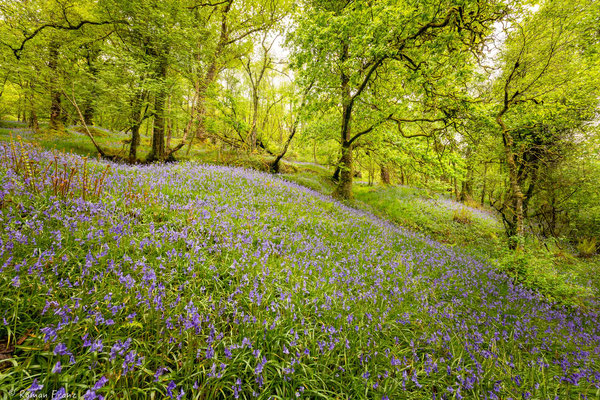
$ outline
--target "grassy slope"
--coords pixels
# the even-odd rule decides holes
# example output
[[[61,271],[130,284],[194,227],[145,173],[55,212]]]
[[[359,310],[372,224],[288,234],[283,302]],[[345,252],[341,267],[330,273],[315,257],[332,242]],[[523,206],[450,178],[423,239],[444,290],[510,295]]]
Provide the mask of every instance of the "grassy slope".
[[[440,195],[431,195],[422,190],[397,186],[368,188],[358,186],[355,191],[356,199],[366,204],[378,213],[400,224],[422,232],[438,241],[459,247],[483,258],[495,261],[497,266],[512,274],[519,280],[553,299],[569,303],[585,304],[585,298],[593,293],[597,298],[600,294],[600,257],[585,259],[575,257],[571,252],[558,247],[550,241],[540,242],[530,238],[527,243],[525,252],[518,256],[507,250],[508,245],[503,228],[496,215],[491,211],[470,207]],[[457,222],[454,218],[458,210],[466,210],[469,222]],[[581,300],[575,300],[580,295]]]
[[[598,297],[600,293],[600,256],[585,259],[576,257],[573,252],[550,241],[545,242],[529,239],[524,253],[517,255],[507,250],[508,244],[503,228],[497,216],[491,211],[476,207],[470,207],[452,200],[449,196],[433,193],[424,189],[399,186],[369,186],[359,183],[354,186],[354,200],[348,203],[355,207],[369,211],[398,225],[423,234],[439,242],[452,246],[456,246],[473,255],[493,262],[495,266],[529,287],[538,291],[549,299],[568,304],[586,305],[590,296]],[[308,169],[304,168],[297,173],[283,175],[286,179],[325,193],[331,193],[334,188],[327,172],[313,167]],[[470,222],[456,222],[455,218],[456,211],[465,210]]]
[[[41,125],[41,133],[33,133],[24,123],[11,121],[0,121],[0,142],[10,142],[12,136],[15,141],[19,135],[25,142],[34,142],[47,149],[54,149],[83,156],[96,157],[97,151],[87,136],[83,127],[79,126],[71,126],[63,132],[48,132],[46,125]],[[99,146],[109,154],[117,155],[125,159],[128,155],[130,134],[124,134],[120,132],[114,132],[98,127],[89,127]],[[188,155],[186,147],[177,154],[178,158],[185,160],[191,159],[199,161],[213,160],[217,157],[215,151],[209,151],[199,146],[193,146]],[[143,159],[150,151],[151,138],[142,133],[141,142],[138,149],[138,155]],[[221,157],[221,161],[233,160],[230,155],[226,154]]]
[[[185,393],[186,398],[260,397],[265,398],[431,398],[433,393],[451,398],[510,397],[571,398],[600,396],[598,314],[553,307],[490,266],[462,252],[410,232],[274,177],[246,170],[188,164],[134,168],[112,164],[102,191],[82,201],[81,175],[73,180],[72,195],[52,197],[52,168],[32,186],[3,150],[0,177],[2,192],[2,244],[0,282],[2,319],[0,336],[14,339],[31,334],[16,350],[9,369],[0,373],[0,391],[27,389],[36,378],[45,393],[62,387],[81,395],[98,383],[98,393],[114,399]],[[106,165],[89,161],[90,182],[100,178]],[[60,155],[58,165],[68,164],[82,172],[82,159]],[[29,157],[42,165],[55,160],[52,154],[32,152]],[[370,188],[356,193],[376,208]],[[413,214],[432,220],[426,208]],[[400,206],[389,215],[408,213]],[[62,372],[51,372],[60,360]]]

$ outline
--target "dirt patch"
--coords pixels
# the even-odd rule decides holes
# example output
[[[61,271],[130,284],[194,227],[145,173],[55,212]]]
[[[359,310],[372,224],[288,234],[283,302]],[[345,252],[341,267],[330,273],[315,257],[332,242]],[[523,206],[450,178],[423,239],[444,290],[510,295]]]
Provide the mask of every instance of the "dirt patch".
[[[21,345],[30,335],[32,330],[30,329],[22,336],[15,342],[13,341],[9,344],[9,337],[0,338],[0,372],[10,367],[10,363],[4,361],[12,358],[12,356],[15,350],[15,346]]]

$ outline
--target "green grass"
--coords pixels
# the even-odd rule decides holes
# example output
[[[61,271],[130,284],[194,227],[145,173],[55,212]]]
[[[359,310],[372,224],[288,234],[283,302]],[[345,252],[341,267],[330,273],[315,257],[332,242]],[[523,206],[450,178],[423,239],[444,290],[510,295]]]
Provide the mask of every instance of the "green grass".
[[[400,186],[381,186],[371,187],[364,185],[354,185],[354,195],[356,200],[364,204],[377,214],[389,219],[402,226],[422,233],[436,240],[449,245],[465,247],[483,253],[496,252],[505,246],[502,227],[496,218],[491,212],[463,206],[472,215],[470,223],[461,223],[453,220],[454,211],[446,205],[453,200],[444,196],[422,189]]]
[[[0,130],[3,129],[8,129],[12,128],[21,129],[24,127],[25,123],[16,121],[6,121],[0,120]]]
[[[88,157],[97,157],[98,153],[82,126],[69,127],[60,132],[48,130],[47,123],[40,123],[40,132],[34,133],[23,122],[0,122],[0,141],[9,142],[12,137],[15,141],[19,135],[23,141],[36,144],[46,149],[54,149],[60,151]],[[207,163],[218,163],[234,165],[245,163],[246,167],[259,168],[258,157],[247,161],[232,151],[226,152],[220,152],[208,145],[193,144],[189,152],[186,145],[176,153],[176,158],[183,161],[190,160]],[[115,155],[126,160],[129,153],[129,142],[131,135],[119,132],[107,131],[98,127],[90,126],[88,128],[101,148],[110,155]],[[144,160],[151,150],[151,137],[142,133],[138,151],[138,158]],[[181,138],[172,138],[172,146],[180,142]]]
[[[399,186],[378,186],[374,187],[355,185],[354,194],[359,206],[409,229],[420,232],[433,239],[451,246],[456,246],[474,255],[491,261],[497,268],[510,274],[514,279],[539,292],[550,300],[569,305],[587,305],[587,299],[593,296],[600,297],[600,256],[589,258],[579,258],[564,245],[560,249],[554,240],[548,239],[541,241],[531,237],[527,239],[524,251],[518,255],[508,249],[508,241],[498,217],[493,211],[460,204],[447,196],[422,189]],[[470,223],[462,223],[455,220],[456,210],[464,211],[469,217]]]
[[[334,186],[329,176],[321,174],[317,174],[311,171],[301,171],[294,173],[287,173],[283,175],[284,179],[298,184],[309,188],[324,194],[329,194],[334,190]]]

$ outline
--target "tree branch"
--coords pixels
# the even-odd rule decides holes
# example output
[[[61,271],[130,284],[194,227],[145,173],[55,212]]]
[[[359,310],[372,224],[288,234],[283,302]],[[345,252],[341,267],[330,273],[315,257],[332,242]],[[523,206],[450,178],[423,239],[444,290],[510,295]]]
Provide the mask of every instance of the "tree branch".
[[[193,6],[188,6],[187,9],[191,10],[195,10],[199,8],[206,7],[215,7],[224,4],[228,3],[231,0],[224,0],[214,3],[206,2],[208,3],[200,3]]]
[[[98,26],[102,25],[119,24],[128,24],[128,22],[123,20],[109,21],[97,21],[81,20],[78,24],[74,25],[68,23],[68,25],[60,25],[53,23],[49,23],[42,25],[34,30],[31,34],[25,36],[20,45],[17,49],[9,45],[8,45],[11,49],[18,60],[20,60],[21,54],[25,47],[26,43],[34,38],[44,30],[50,28],[61,30],[77,30],[81,29],[84,25],[93,25]]]
[[[63,89],[63,93],[65,96],[72,104],[75,108],[79,116],[80,121],[83,125],[86,133],[92,142],[99,154],[104,158],[109,158],[105,152],[101,148],[95,140],[88,127],[85,121],[85,119],[76,101],[74,93],[74,87],[72,97],[69,97],[67,93]]]

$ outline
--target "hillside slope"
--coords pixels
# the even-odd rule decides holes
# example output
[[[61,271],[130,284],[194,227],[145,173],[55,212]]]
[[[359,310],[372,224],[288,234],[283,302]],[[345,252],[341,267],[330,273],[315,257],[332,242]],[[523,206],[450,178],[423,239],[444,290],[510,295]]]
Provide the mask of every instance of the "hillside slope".
[[[478,259],[336,202],[313,191],[255,171],[190,163],[136,167],[102,163],[29,147],[0,145],[1,252],[0,257],[0,346],[10,358],[0,362],[0,391],[62,392],[93,398],[220,398],[410,398],[592,398],[600,396],[600,316],[594,312],[553,306]]]

